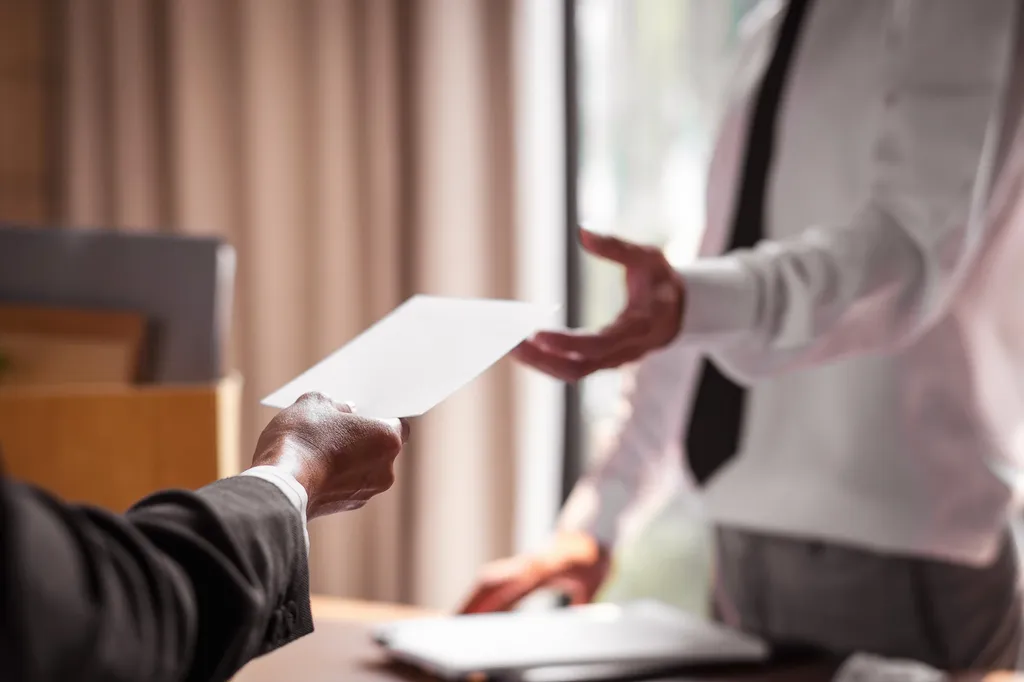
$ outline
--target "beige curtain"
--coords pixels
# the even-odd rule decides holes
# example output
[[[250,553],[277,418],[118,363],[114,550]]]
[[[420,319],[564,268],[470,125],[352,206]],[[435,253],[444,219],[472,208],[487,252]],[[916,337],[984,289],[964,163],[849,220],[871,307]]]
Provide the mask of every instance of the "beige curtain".
[[[256,407],[259,398],[349,339],[413,292],[511,297],[513,285],[512,0],[64,0],[62,212],[65,224],[222,235],[236,246],[239,256],[232,361],[246,379],[243,443],[248,452],[270,414]],[[511,550],[514,408],[510,368],[501,365],[414,426],[414,442],[400,464],[398,485],[361,511],[317,522],[312,526],[312,587],[317,592],[447,607],[458,601],[480,562]]]

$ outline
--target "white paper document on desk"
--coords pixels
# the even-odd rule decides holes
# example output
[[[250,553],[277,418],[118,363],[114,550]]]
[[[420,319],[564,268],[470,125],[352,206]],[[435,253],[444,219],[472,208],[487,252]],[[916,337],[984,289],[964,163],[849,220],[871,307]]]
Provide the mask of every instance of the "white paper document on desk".
[[[379,418],[412,417],[422,415],[479,375],[535,332],[555,323],[558,306],[503,300],[450,298],[418,295],[411,298],[353,340],[284,386],[263,399],[262,404],[280,408],[288,406],[305,392],[321,391],[336,401],[351,401],[360,415]]]
[[[676,608],[650,600],[640,600],[619,605],[606,603],[532,612],[461,615],[398,621],[375,626],[371,635],[391,658],[423,669],[440,678],[451,680],[465,680],[480,676],[514,680],[518,682],[552,682],[613,679],[640,676],[654,678],[654,672],[702,665],[755,663],[764,661],[770,653],[767,644],[758,638],[703,619]]]

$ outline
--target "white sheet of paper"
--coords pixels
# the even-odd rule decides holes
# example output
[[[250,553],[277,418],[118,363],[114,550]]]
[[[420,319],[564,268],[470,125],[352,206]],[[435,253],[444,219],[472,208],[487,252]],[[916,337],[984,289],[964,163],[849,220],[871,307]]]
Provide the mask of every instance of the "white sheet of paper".
[[[503,300],[450,298],[418,295],[409,299],[359,336],[284,386],[263,399],[262,404],[280,408],[288,406],[306,392],[319,391],[338,401],[351,401],[360,415],[379,418],[414,417],[425,413],[483,372],[535,332],[554,323],[558,306]]]

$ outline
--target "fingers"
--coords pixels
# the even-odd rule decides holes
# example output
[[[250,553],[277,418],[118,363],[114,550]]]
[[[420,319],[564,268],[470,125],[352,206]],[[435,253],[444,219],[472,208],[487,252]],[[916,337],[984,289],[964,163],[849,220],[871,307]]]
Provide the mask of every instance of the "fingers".
[[[566,595],[573,606],[588,604],[592,601],[597,587],[578,577],[562,574],[550,575],[545,572],[529,572],[498,580],[483,580],[457,613],[464,614],[501,612],[511,610],[523,599],[539,589],[548,588],[556,590]]]
[[[352,402],[337,403],[321,392],[310,392],[300,396],[292,407],[293,417],[301,422],[307,421],[315,413],[326,416],[329,423],[335,423],[338,427],[336,434],[347,434],[347,438],[360,443],[369,448],[366,452],[394,460],[401,451],[410,434],[410,425],[407,419],[378,419],[361,417],[355,414],[356,408]],[[349,443],[336,441],[335,446],[343,451]],[[305,424],[305,428],[317,428],[314,421]],[[331,418],[330,406],[336,410]]]
[[[537,370],[566,382],[575,382],[596,370],[580,356],[558,352],[539,344],[533,340],[526,340],[510,353],[517,360]]]
[[[548,332],[540,332],[531,340],[533,344],[550,352],[556,352],[563,355],[598,356],[606,354],[610,348],[614,348],[627,341],[629,337],[624,335],[622,331],[616,330],[608,337],[604,330],[596,332],[578,332],[570,331]]]
[[[295,402],[296,404],[309,402],[318,403],[333,403],[333,401],[324,393],[317,391],[311,391],[301,395]]]
[[[390,490],[396,481],[395,468],[395,459],[390,459],[385,466],[380,468],[374,473],[364,490],[371,496],[375,496],[388,490]]]
[[[317,403],[334,405],[339,411],[346,413],[355,413],[356,409],[355,404],[349,401],[341,402],[334,402],[329,396],[322,392],[318,391],[312,391],[302,394],[295,402],[296,405],[306,403],[318,404]]]
[[[647,316],[636,314],[627,309],[610,324],[596,332],[558,331],[540,332],[534,336],[533,341],[541,346],[564,353],[575,353],[594,358],[614,353],[623,348],[646,336],[650,328],[650,323]]]
[[[493,600],[493,592],[497,589],[494,587],[479,586],[474,591],[457,611],[456,613],[466,615],[473,614],[488,613],[483,607]]]
[[[529,574],[502,581],[481,583],[458,612],[464,614],[490,613],[510,610],[526,596],[543,586],[543,576],[536,574]]]
[[[410,432],[410,427],[409,420],[404,418],[395,418],[391,419],[385,420],[388,425],[399,435],[403,444],[407,442]]]
[[[641,267],[650,264],[653,249],[607,235],[601,235],[580,227],[579,231],[580,241],[585,250],[592,254],[622,264],[628,268]]]
[[[299,408],[310,408],[314,406],[323,407],[332,406],[340,412],[350,414],[354,414],[356,410],[355,404],[349,401],[341,402],[336,402],[323,392],[316,391],[312,391],[303,394],[296,400],[292,407]]]
[[[592,601],[593,595],[588,594],[586,590],[580,585],[577,582],[576,589],[571,589],[564,590],[569,598],[571,606],[580,606],[588,604]]]
[[[361,425],[367,430],[366,435],[372,439],[373,447],[377,449],[380,453],[393,459],[400,453],[404,444],[404,427],[400,419],[365,419]]]
[[[410,425],[408,420],[403,418],[394,418],[383,420],[366,420],[379,422],[385,425],[389,430],[386,440],[393,446],[397,435],[399,449],[408,439],[410,432]],[[296,404],[302,403],[323,404],[332,404],[340,413],[353,414],[357,412],[355,404],[349,401],[337,403],[324,393],[315,391],[305,393],[296,400]],[[398,455],[397,451],[393,454]]]
[[[512,352],[513,357],[537,370],[567,382],[575,382],[599,370],[615,368],[638,359],[645,353],[644,347],[635,343],[627,343],[620,345],[613,345],[609,348],[598,353],[582,353],[550,346],[542,343],[539,334],[538,338],[525,341]],[[563,341],[566,345],[575,343]],[[583,344],[592,343],[586,340]]]

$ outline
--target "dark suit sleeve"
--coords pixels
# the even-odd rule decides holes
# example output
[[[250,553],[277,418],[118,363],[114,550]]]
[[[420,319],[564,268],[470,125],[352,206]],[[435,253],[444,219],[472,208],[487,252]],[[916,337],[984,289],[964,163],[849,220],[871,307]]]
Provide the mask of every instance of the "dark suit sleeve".
[[[215,483],[197,492],[166,491],[144,499],[123,516],[92,508],[65,504],[33,488],[0,478],[3,525],[0,529],[0,586],[5,629],[0,633],[0,671],[17,671],[14,678],[34,682],[73,680],[131,681],[226,680],[249,660],[312,631],[308,585],[308,566],[300,515],[276,486],[254,477],[235,477]]]

